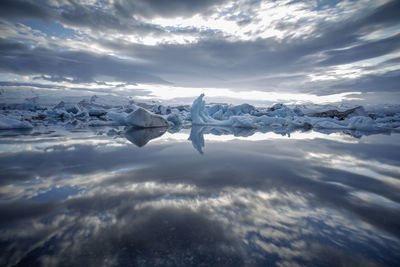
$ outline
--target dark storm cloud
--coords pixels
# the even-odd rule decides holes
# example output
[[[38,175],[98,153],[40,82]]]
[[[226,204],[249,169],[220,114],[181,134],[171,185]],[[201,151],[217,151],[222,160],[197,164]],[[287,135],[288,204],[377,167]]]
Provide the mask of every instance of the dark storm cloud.
[[[36,18],[44,20],[50,20],[53,16],[53,12],[49,9],[39,5],[33,1],[25,0],[2,0],[0,3],[0,17],[3,18],[17,19],[18,18]]]
[[[0,2],[0,13],[3,18],[14,20],[23,19],[35,19],[47,22],[58,22],[67,26],[90,29],[94,32],[109,31],[127,32],[143,35],[151,34],[164,35],[168,32],[158,25],[148,23],[135,19],[132,15],[156,14],[158,12],[165,12],[171,15],[175,13],[197,12],[215,4],[214,1],[194,1],[191,3],[188,1],[155,1],[151,4],[150,1],[143,1],[143,3],[126,1],[118,3],[114,3],[113,7],[108,9],[102,8],[96,8],[92,6],[83,4],[78,1],[69,0],[65,2],[59,7],[54,7],[50,1],[45,5],[38,2],[30,1],[9,1],[8,0]],[[195,27],[188,29],[173,29],[171,30],[180,33],[191,32],[199,32]],[[132,13],[127,16],[127,12]]]
[[[160,34],[164,33],[165,31],[155,25],[141,22],[131,18],[127,20],[111,11],[107,11],[89,6],[70,0],[60,7],[53,7],[50,2],[45,5],[38,2],[30,1],[22,1],[18,0],[14,1],[5,0],[0,2],[0,14],[2,18],[13,20],[24,19],[35,19],[44,21],[48,23],[55,22],[61,23],[67,26],[71,26],[87,28],[97,31],[117,30],[118,31],[125,32],[129,31],[144,35],[143,34],[153,33]]]
[[[400,18],[396,12],[393,12],[393,9],[400,10],[400,2],[396,1],[392,1],[376,10],[371,11],[367,14],[363,14],[359,17],[351,18],[336,24],[325,22],[319,24],[316,33],[318,37],[305,40],[303,44],[307,54],[311,54],[322,51],[328,51],[331,49],[343,48],[350,45],[358,45],[352,52],[359,53],[359,49],[364,50],[370,47],[368,43],[364,44],[359,38],[370,31],[384,28],[400,22]],[[390,52],[394,49],[391,43],[397,44],[397,38],[388,38],[387,40],[377,43],[380,47],[380,55]],[[358,61],[356,57],[353,61]]]
[[[54,82],[67,80],[72,77],[74,82],[94,82],[98,76],[109,76],[120,82],[141,82],[164,83],[168,81],[176,85],[200,87],[222,87],[267,90],[284,90],[279,85],[285,83],[284,87],[294,91],[315,91],[319,94],[329,94],[331,89],[341,92],[349,90],[343,81],[329,82],[328,86],[324,87],[325,82],[308,83],[307,74],[324,71],[322,67],[334,67],[340,64],[349,64],[361,60],[370,59],[396,51],[400,44],[399,34],[383,39],[365,41],[362,37],[376,30],[383,30],[400,23],[400,1],[391,1],[377,8],[335,23],[328,20],[318,21],[318,27],[305,38],[294,39],[291,33],[281,40],[273,38],[249,40],[227,40],[223,33],[211,29],[205,30],[194,27],[166,27],[141,21],[139,17],[187,17],[196,14],[206,14],[225,1],[136,1],[132,2],[120,0],[111,4],[106,2],[104,6],[90,6],[74,1],[68,1],[57,9],[49,2],[45,5],[37,2],[3,1],[4,10],[9,10],[6,19],[26,17],[46,20],[50,18],[56,22],[62,23],[65,27],[72,26],[76,29],[91,29],[86,33],[87,41],[110,49],[122,57],[104,56],[89,52],[65,50],[51,46],[31,48],[21,43],[3,40],[0,48],[1,58],[0,69],[5,72],[24,74],[45,75]],[[171,34],[194,36],[199,39],[195,43],[179,44],[160,43],[152,46],[101,37],[104,33],[135,34],[139,36],[167,37]],[[353,83],[357,91],[395,91],[396,78],[377,70],[374,75],[361,75],[359,84],[354,80],[345,82]],[[259,1],[252,1],[242,6],[235,2],[231,8],[235,11],[245,8],[239,15],[219,14],[235,21],[241,26],[252,22],[251,12],[257,12]],[[300,31],[309,21],[301,19],[295,24],[281,20],[274,22],[274,28],[291,32]],[[126,59],[126,55],[141,59],[146,63],[132,62]],[[296,82],[292,84],[288,83],[282,76],[295,77]],[[388,80],[387,84],[377,89],[372,88],[383,80]],[[31,8],[31,15],[23,15]],[[323,9],[335,7],[322,5]]]
[[[336,65],[352,63],[353,62],[372,58],[384,55],[388,53],[393,52],[400,49],[400,34],[398,34],[389,38],[371,42],[367,42],[354,47],[347,49],[330,51],[326,52],[327,58],[319,64],[323,66]]]
[[[166,81],[154,75],[148,73],[145,67],[135,63],[124,60],[120,60],[114,57],[95,54],[77,51],[58,51],[41,47],[37,47],[32,49],[21,43],[10,42],[4,39],[0,41],[0,71],[22,74],[43,74],[57,77],[72,78],[74,82],[94,82],[97,76],[103,75],[124,81],[133,82],[138,82],[167,83]]]
[[[164,17],[174,17],[179,16],[188,17],[198,13],[203,13],[208,12],[215,6],[224,2],[227,2],[227,0],[205,0],[201,1],[193,0],[172,0],[168,1],[160,0],[141,0],[135,1],[119,0],[114,2],[114,6],[118,13],[126,17],[130,17],[133,15],[138,14],[142,16],[149,17],[161,16]]]
[[[325,39],[324,45],[331,44],[334,46],[344,46],[352,42],[358,42],[358,38],[365,34],[378,29],[383,29],[390,26],[398,24],[400,21],[399,13],[400,7],[400,1],[391,1],[374,10],[350,18],[339,23],[332,23],[328,21],[325,21],[318,24],[317,33],[322,33]],[[322,38],[316,39],[321,40]]]
[[[111,94],[115,92],[115,88],[122,88],[129,85],[137,85],[133,83],[122,83],[115,86],[102,82],[93,82],[99,85],[103,85],[104,87],[89,88],[85,87],[69,87],[57,84],[58,83],[52,84],[37,83],[25,82],[4,82],[0,81],[0,87],[15,88],[24,88],[29,87],[35,89],[47,89],[72,90],[85,92],[102,93],[109,93]],[[127,90],[122,92],[120,90],[119,95],[123,96],[124,95],[132,97],[141,96],[147,96],[151,95],[151,91],[142,89],[140,90],[131,90]],[[50,77],[50,78],[41,76],[43,77],[34,77],[33,79],[39,80],[41,79],[56,82],[62,81],[70,83],[74,83],[74,81],[69,79],[63,78],[56,78]]]
[[[324,23],[320,26],[319,31],[307,39],[295,40],[288,38],[278,42],[274,38],[264,39],[258,39],[254,41],[239,41],[233,42],[215,37],[201,40],[194,44],[146,46],[134,44],[124,44],[120,42],[98,41],[110,48],[137,57],[157,62],[154,66],[154,71],[169,80],[177,81],[185,85],[210,86],[217,83],[228,85],[232,79],[253,77],[258,75],[288,73],[308,72],[312,73],[322,65],[334,66],[340,64],[350,63],[387,54],[396,50],[400,43],[398,35],[378,41],[364,42],[358,39],[367,30],[375,29],[384,25],[389,26],[400,21],[399,17],[392,9],[399,7],[398,3],[391,2],[376,10],[366,14],[361,18],[344,21],[335,25]],[[345,50],[336,50],[351,45],[355,47]],[[164,64],[169,64],[169,69],[163,68]],[[324,57],[320,57],[319,53],[324,53]],[[208,79],[202,79],[205,75]]]
[[[399,92],[400,76],[400,69],[395,71],[390,71],[383,74],[376,75],[372,74],[363,76],[359,78],[353,79],[344,79],[335,84],[330,86],[331,89],[338,92],[349,91],[372,92]]]
[[[35,203],[24,201],[20,201],[18,202],[13,202],[11,206],[10,203],[5,203],[7,202],[0,203],[0,214],[3,216],[0,216],[0,225],[10,224],[14,224],[17,222],[30,219],[36,218],[44,215],[55,210],[57,206],[55,202],[39,203]]]
[[[61,89],[65,89],[67,87],[63,86],[57,86],[45,84],[37,83],[18,82],[0,82],[0,86],[11,87],[32,87],[41,88],[46,89],[44,88],[51,89],[57,89],[57,88]]]
[[[93,31],[116,30],[122,32],[131,32],[143,35],[148,33],[163,34],[165,31],[155,25],[141,22],[133,18],[126,18],[122,17],[110,10],[108,12],[102,9],[97,9],[90,6],[86,6],[74,1],[69,1],[69,5],[65,6],[59,15],[59,19],[61,22],[71,26],[82,27],[86,27],[92,29]]]
[[[361,23],[373,23],[377,24],[386,23],[395,24],[399,22],[400,18],[399,19],[400,7],[400,2],[395,0],[392,0],[380,7],[374,12],[369,16],[361,20]]]

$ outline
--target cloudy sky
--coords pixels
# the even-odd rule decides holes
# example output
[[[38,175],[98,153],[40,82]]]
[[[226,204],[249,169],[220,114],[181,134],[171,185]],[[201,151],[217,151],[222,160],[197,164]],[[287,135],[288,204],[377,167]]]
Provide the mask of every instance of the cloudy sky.
[[[67,91],[131,96],[141,99],[158,99],[166,101],[188,101],[203,91],[210,99],[219,100],[259,103],[265,101],[303,102],[308,100],[319,103],[353,100],[371,102],[400,103],[400,0],[361,0],[357,1],[319,0],[300,1],[296,0],[269,1],[247,0],[102,0],[0,0],[0,85],[2,90],[17,90],[21,88],[29,88],[34,91],[49,89],[60,94]]]

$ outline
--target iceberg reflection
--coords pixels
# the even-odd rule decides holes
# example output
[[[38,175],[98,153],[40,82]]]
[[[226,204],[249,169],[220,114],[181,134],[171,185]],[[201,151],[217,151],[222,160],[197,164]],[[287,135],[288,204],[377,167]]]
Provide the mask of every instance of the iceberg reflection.
[[[146,145],[150,140],[155,139],[161,136],[167,131],[168,127],[164,127],[144,128],[138,128],[132,127],[125,131],[125,136],[128,140],[134,144],[139,147],[142,147]]]
[[[257,129],[249,128],[230,127],[212,126],[205,126],[193,125],[191,128],[188,140],[192,142],[193,147],[201,154],[205,153],[203,150],[205,147],[205,140],[216,141],[230,141],[236,139],[252,141],[256,141],[280,139],[297,139],[302,140],[319,138],[320,139],[334,140],[336,141],[348,143],[357,143],[357,140],[364,136],[381,135],[390,135],[391,131],[384,131],[374,132],[368,131],[320,129],[321,130],[314,129],[312,130],[300,128],[292,128],[290,131],[288,128],[276,127],[266,127]],[[203,137],[207,134],[207,138]],[[224,137],[222,138],[216,138],[218,137]]]
[[[10,146],[18,142],[25,144],[25,150],[2,150],[0,154],[0,265],[5,266],[128,266],[179,266],[204,265],[210,266],[325,265],[396,265],[400,259],[400,198],[398,185],[400,160],[400,135],[376,135],[358,139],[342,134],[327,140],[312,132],[291,132],[291,140],[280,131],[262,133],[240,129],[200,127],[190,129],[190,139],[193,146],[203,152],[205,139],[211,143],[201,157],[187,141],[173,140],[174,133],[158,131],[154,133],[132,131],[128,136],[138,144],[146,144],[150,139],[146,136],[160,137],[140,149],[119,136],[111,138],[105,134],[71,133],[66,143],[63,135],[23,136],[0,139],[1,148]],[[223,142],[207,138],[215,136],[229,137]],[[189,133],[184,131],[175,135],[188,139]],[[354,142],[344,142],[341,138],[351,138]],[[231,141],[231,135],[239,140]]]

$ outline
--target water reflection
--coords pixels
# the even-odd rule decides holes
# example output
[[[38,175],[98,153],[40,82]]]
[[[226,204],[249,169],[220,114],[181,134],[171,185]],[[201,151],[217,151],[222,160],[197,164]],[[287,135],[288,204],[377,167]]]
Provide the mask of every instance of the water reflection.
[[[205,145],[204,136],[204,132],[206,128],[201,126],[192,126],[189,138],[187,139],[191,141],[194,148],[201,154],[203,154],[203,149]]]
[[[355,139],[359,139],[364,136],[377,135],[390,135],[393,131],[386,130],[371,132],[355,130],[323,129],[315,129],[311,131],[310,129],[298,128],[270,127],[265,127],[257,129],[251,128],[203,126],[195,125],[190,128],[190,134],[187,140],[191,141],[193,146],[200,154],[204,154],[205,142],[204,135],[212,136],[212,140],[217,139],[214,137],[227,137],[218,140],[224,140],[226,141],[245,137],[248,140],[257,140],[255,141],[275,139],[285,137],[285,138],[306,139],[311,136],[315,138],[332,139],[339,138],[343,140],[346,136],[351,137],[347,142],[356,142]],[[170,133],[179,133],[180,131],[185,129],[178,125],[173,128],[162,127],[158,128],[137,128],[133,127],[124,129],[124,135],[129,141],[139,147],[143,147],[150,141],[163,136],[168,131]]]
[[[258,129],[248,128],[226,127],[204,126],[191,126],[189,139],[192,143],[193,147],[202,155],[205,147],[205,140],[204,135],[213,136],[209,139],[216,140],[215,136],[228,136],[228,138],[220,139],[226,141],[234,139],[240,139],[240,137],[246,137],[241,140],[253,140],[257,141],[266,140],[287,138],[304,139],[315,138],[328,139],[332,139],[336,141],[342,141],[348,137],[347,142],[357,143],[356,139],[360,139],[364,136],[377,135],[390,135],[391,131],[386,130],[370,132],[356,130],[314,129],[312,132],[310,129],[296,128],[291,129],[279,127],[266,127]]]
[[[188,266],[192,265],[219,266],[315,265],[396,265],[400,259],[400,183],[400,148],[399,135],[372,135],[345,143],[341,139],[307,138],[272,138],[268,131],[263,141],[246,141],[236,137],[256,136],[260,133],[247,131],[233,132],[227,128],[222,129],[200,127],[176,133],[165,132],[151,143],[144,132],[130,132],[135,144],[148,144],[140,148],[134,146],[122,136],[113,137],[86,132],[81,133],[29,135],[2,138],[0,158],[0,266],[41,266]],[[215,134],[226,137],[235,136],[236,140],[219,140],[211,138]],[[207,140],[207,152],[201,156],[191,146],[202,152]],[[23,146],[12,149],[17,142]]]
[[[150,140],[155,139],[161,136],[166,132],[168,128],[166,127],[146,128],[136,128],[132,127],[132,128],[127,129],[125,133],[125,137],[131,142],[137,146],[142,147],[147,144]]]

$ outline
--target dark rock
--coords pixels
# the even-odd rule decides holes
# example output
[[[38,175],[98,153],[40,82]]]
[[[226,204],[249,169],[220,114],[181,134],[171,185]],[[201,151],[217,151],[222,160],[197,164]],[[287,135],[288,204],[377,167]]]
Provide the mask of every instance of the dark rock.
[[[323,117],[336,118],[339,120],[343,120],[348,117],[351,117],[351,115],[356,116],[365,116],[366,114],[362,106],[360,106],[358,107],[346,110],[342,112],[337,110],[330,110],[322,112],[312,113],[314,114],[308,114],[309,117]]]

